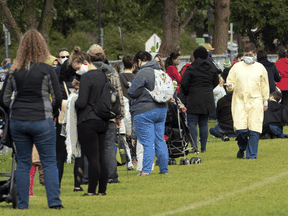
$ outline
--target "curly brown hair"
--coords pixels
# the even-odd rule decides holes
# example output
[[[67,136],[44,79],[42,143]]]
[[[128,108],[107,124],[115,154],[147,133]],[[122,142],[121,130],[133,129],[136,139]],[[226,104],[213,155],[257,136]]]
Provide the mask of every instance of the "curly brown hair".
[[[11,69],[12,72],[15,68],[16,69],[20,70],[23,66],[27,69],[30,62],[37,63],[45,63],[47,59],[50,54],[49,49],[44,38],[43,37],[36,29],[29,29],[23,36],[18,48],[16,59]]]

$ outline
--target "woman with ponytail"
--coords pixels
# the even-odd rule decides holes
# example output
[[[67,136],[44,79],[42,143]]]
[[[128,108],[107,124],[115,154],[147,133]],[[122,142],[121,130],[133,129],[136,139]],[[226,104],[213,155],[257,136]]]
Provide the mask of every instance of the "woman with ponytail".
[[[75,103],[75,106],[77,110],[77,121],[78,137],[81,147],[81,151],[87,158],[89,163],[88,174],[89,179],[88,190],[89,191],[82,196],[106,195],[106,191],[108,176],[108,172],[105,157],[105,138],[108,127],[108,121],[105,121],[94,112],[93,105],[98,103],[107,78],[102,69],[98,69],[90,62],[89,57],[81,51],[79,47],[75,47],[70,59],[72,67],[75,69],[77,74],[82,74],[79,89],[79,93],[78,98]],[[96,193],[96,187],[99,182],[98,193]]]
[[[179,94],[180,92],[180,87],[181,77],[177,69],[177,67],[180,63],[180,54],[175,52],[172,52],[169,57],[168,56],[165,62],[165,66],[166,72],[170,76],[172,80],[177,82],[177,88],[176,90]]]

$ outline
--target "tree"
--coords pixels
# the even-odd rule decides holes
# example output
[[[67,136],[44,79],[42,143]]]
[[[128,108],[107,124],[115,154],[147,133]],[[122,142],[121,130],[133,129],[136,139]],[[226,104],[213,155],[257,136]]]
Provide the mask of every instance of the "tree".
[[[193,17],[194,14],[197,8],[196,0],[193,5],[189,15],[186,18],[184,22],[180,25],[180,18],[178,12],[178,7],[177,9],[178,4],[177,0],[163,0],[164,8],[163,7],[162,20],[163,36],[159,52],[162,56],[169,56],[170,53],[174,51],[178,48],[178,42],[181,32],[186,26]]]
[[[278,39],[279,43],[285,46],[287,45],[288,33],[287,25],[288,21],[287,13],[288,9],[288,2],[285,0],[276,0],[278,1],[264,0],[259,1],[257,0],[231,0],[231,19],[235,27],[234,31],[242,35],[247,35],[252,42],[259,46],[263,43],[266,51],[271,52],[275,51],[275,39]]]
[[[226,49],[227,49],[228,35],[229,22],[230,10],[230,0],[214,0],[214,5],[211,7],[215,10],[213,10],[214,18],[214,29],[213,42],[213,46],[215,49],[214,53],[217,54],[223,54]]]
[[[24,32],[30,28],[35,28],[37,27],[38,31],[42,34],[44,38],[48,41],[48,37],[50,29],[52,25],[52,19],[54,15],[54,9],[53,5],[55,0],[44,0],[41,2],[34,0],[25,0],[25,2],[12,0],[8,2],[14,6],[17,5],[18,8],[22,6],[25,11],[27,16],[26,23],[27,29],[22,29]],[[14,39],[19,43],[21,39],[22,32],[19,26],[10,10],[4,0],[0,0],[0,10],[4,17],[4,23],[6,27],[9,31]],[[41,15],[40,18],[37,13],[38,12],[37,8],[42,6]],[[23,20],[23,17],[20,18]]]

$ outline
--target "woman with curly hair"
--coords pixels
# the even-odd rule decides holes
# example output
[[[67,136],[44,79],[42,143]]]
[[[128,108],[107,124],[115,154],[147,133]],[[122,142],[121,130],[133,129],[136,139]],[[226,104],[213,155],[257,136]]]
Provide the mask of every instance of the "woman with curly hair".
[[[5,80],[1,97],[1,102],[5,107],[10,108],[10,127],[11,135],[16,147],[16,155],[17,163],[16,176],[18,200],[17,203],[19,209],[27,209],[29,205],[30,170],[32,165],[31,157],[33,144],[34,142],[39,153],[44,172],[44,178],[49,208],[59,209],[63,208],[60,198],[60,193],[58,175],[58,171],[56,161],[56,132],[53,117],[60,106],[62,100],[61,93],[57,77],[52,66],[44,64],[50,54],[48,47],[42,35],[36,30],[33,29],[26,32],[21,41],[17,54],[16,61],[11,68],[11,72]],[[12,93],[17,91],[16,95]],[[51,94],[52,103],[50,99]]]

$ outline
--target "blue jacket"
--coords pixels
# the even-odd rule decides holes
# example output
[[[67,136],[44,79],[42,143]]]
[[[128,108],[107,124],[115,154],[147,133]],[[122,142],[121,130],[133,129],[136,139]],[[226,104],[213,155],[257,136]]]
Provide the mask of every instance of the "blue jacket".
[[[160,66],[156,60],[153,60],[142,66],[135,76],[132,82],[131,86],[128,91],[128,94],[131,98],[130,111],[132,116],[146,112],[156,108],[166,108],[168,104],[164,103],[158,103],[154,100],[153,99],[149,93],[145,88],[149,89],[150,91],[154,91],[155,79],[154,69],[162,70]]]

